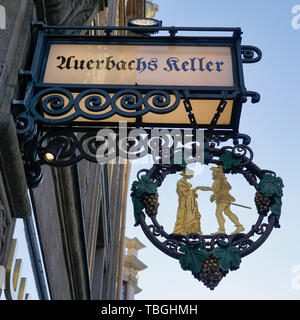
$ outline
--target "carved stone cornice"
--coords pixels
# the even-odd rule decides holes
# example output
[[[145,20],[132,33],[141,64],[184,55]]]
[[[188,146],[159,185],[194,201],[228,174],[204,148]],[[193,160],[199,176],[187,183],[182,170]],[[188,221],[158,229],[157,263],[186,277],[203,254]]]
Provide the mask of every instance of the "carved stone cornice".
[[[34,0],[37,10],[37,16],[38,20],[43,22],[49,25],[68,25],[72,26],[89,25],[97,13],[101,11],[108,6],[108,0],[44,0]]]

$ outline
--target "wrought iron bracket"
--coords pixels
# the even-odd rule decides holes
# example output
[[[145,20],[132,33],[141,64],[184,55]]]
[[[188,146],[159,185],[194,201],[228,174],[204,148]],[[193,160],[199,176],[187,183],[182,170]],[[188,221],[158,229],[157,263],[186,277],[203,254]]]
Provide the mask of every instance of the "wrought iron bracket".
[[[224,87],[203,88],[197,87],[150,86],[98,85],[50,84],[43,83],[41,71],[44,67],[47,45],[47,41],[65,40],[70,41],[75,38],[79,41],[91,41],[103,43],[110,42],[117,44],[125,41],[146,43],[151,37],[151,42],[163,44],[188,42],[197,45],[208,42],[213,43],[215,37],[199,36],[204,32],[232,32],[232,44],[237,60],[237,65],[234,69],[235,86],[226,89],[226,99],[237,101],[234,107],[234,116],[231,120],[234,124],[230,130],[225,126],[216,126],[217,120],[214,124],[206,143],[211,141],[222,142],[231,139],[237,144],[240,138],[246,144],[250,142],[249,138],[239,133],[238,128],[242,104],[251,96],[251,103],[258,103],[260,94],[245,89],[241,68],[243,63],[251,63],[259,61],[261,54],[260,50],[252,46],[240,46],[241,28],[172,27],[155,27],[158,36],[148,37],[119,36],[119,32],[131,32],[138,29],[142,33],[144,27],[120,27],[48,26],[40,22],[32,23],[35,45],[35,52],[30,70],[20,70],[19,77],[21,86],[24,90],[24,99],[12,101],[12,111],[14,116],[17,133],[30,186],[36,185],[40,179],[40,166],[45,164],[53,166],[67,166],[83,159],[96,162],[96,154],[99,143],[96,139],[96,135],[99,129],[109,127],[117,133],[118,122],[108,124],[107,119],[114,115],[137,119],[134,123],[128,125],[133,127],[142,127],[141,118],[149,112],[161,115],[174,111],[182,100],[189,101],[191,106],[194,99],[213,99],[217,101],[223,101]],[[61,151],[58,156],[53,162],[46,162],[43,157],[48,145],[54,141],[58,141],[61,145]],[[74,33],[91,30],[102,30],[106,36],[91,36]],[[179,125],[173,127],[177,129],[190,128],[199,128],[195,120],[193,123],[185,126]],[[154,127],[164,127],[149,123],[143,128],[147,131]],[[183,35],[185,31],[197,35],[192,37]],[[69,36],[56,33],[70,31]],[[35,149],[34,154],[28,151]]]

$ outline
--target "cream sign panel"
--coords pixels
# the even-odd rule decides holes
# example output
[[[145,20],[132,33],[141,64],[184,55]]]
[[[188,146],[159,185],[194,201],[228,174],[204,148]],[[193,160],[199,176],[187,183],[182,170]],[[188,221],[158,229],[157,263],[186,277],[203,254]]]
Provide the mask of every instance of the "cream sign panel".
[[[71,44],[51,44],[43,81],[45,83],[88,84],[137,85],[195,86],[221,86],[230,87],[234,86],[231,48],[223,46],[176,46],[120,45]]]

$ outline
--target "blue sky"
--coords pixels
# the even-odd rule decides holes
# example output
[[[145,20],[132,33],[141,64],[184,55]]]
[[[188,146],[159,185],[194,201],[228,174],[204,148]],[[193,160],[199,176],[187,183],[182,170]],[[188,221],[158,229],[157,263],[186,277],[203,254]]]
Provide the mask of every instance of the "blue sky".
[[[300,177],[298,163],[299,156],[300,96],[300,30],[293,29],[291,23],[293,17],[292,10],[300,1],[262,1],[212,0],[208,1],[188,0],[154,0],[159,6],[159,11],[155,18],[162,20],[164,26],[222,26],[241,27],[243,32],[243,45],[255,45],[263,51],[263,59],[255,64],[244,65],[244,72],[246,88],[260,93],[261,101],[257,104],[251,104],[250,99],[243,107],[239,132],[249,134],[252,139],[250,146],[254,152],[254,163],[263,168],[273,170],[283,179],[285,185],[280,229],[275,229],[265,243],[256,251],[243,259],[239,270],[229,273],[214,291],[210,291],[201,283],[194,279],[190,272],[181,269],[178,261],[167,256],[152,245],[139,227],[134,227],[133,210],[130,197],[128,199],[126,229],[126,235],[131,238],[136,237],[147,247],[139,251],[139,258],[149,267],[140,273],[139,284],[143,291],[136,296],[137,299],[300,299],[300,289],[295,284],[300,284],[298,277],[300,272],[292,273],[300,264],[299,244],[300,240],[299,185]],[[180,176],[173,176],[167,179],[159,190],[161,203],[158,220],[170,233],[175,221],[177,205],[176,182]],[[228,179],[232,186],[232,193],[236,198],[238,203],[253,206],[254,190],[239,177],[229,175]],[[208,193],[199,193],[198,204],[202,217],[204,233],[213,232],[217,227],[214,215],[214,206],[210,204]],[[256,221],[255,210],[237,209],[236,213],[244,224],[249,227]],[[191,181],[195,186],[210,182],[210,172],[206,166],[201,176],[194,177]],[[137,170],[151,165],[132,165],[130,185],[134,181]],[[231,227],[230,222],[225,225]]]

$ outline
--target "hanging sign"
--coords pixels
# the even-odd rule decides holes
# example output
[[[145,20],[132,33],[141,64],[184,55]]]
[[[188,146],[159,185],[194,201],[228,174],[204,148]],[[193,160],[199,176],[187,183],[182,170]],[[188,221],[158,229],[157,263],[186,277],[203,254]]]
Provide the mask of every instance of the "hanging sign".
[[[123,42],[116,39],[105,40],[94,39],[88,42],[69,36],[65,39],[47,35],[43,52],[43,62],[40,66],[37,82],[44,89],[37,94],[31,109],[37,109],[42,101],[42,118],[38,110],[40,120],[57,124],[74,121],[81,123],[95,121],[115,127],[121,121],[127,121],[131,127],[149,127],[190,128],[194,126],[207,129],[217,111],[221,99],[226,96],[226,106],[216,123],[216,128],[236,130],[242,102],[241,93],[244,88],[242,73],[242,60],[239,37],[202,38],[196,37],[174,38],[128,38]],[[193,109],[187,112],[185,102],[188,94]]]
[[[253,151],[247,145],[239,144],[233,147],[227,145],[221,148],[211,147],[209,151],[209,160],[206,164],[210,166],[212,180],[209,186],[203,185],[204,175],[198,175],[196,187],[190,182],[195,172],[189,168],[182,153],[174,153],[171,165],[155,164],[151,168],[138,171],[136,180],[132,183],[131,192],[134,212],[135,226],[140,225],[147,238],[160,250],[171,257],[179,260],[181,268],[185,271],[191,271],[192,275],[213,291],[225,276],[231,271],[239,269],[242,259],[260,247],[267,239],[274,228],[279,228],[284,184],[281,178],[273,171],[262,169],[252,162],[253,158]],[[175,224],[172,232],[167,232],[168,227],[159,224],[159,206],[162,200],[158,191],[167,176],[176,172],[180,174],[178,182],[173,189],[178,194],[178,204]],[[227,179],[228,174],[239,174],[255,189],[255,196],[245,204],[241,204],[231,193],[232,186]],[[210,215],[203,213],[203,201],[198,204],[197,197],[202,191],[210,193],[210,201],[214,209],[218,228],[205,233],[206,224],[201,223]],[[244,223],[244,216],[239,217],[236,213],[252,210],[252,206],[258,212],[249,215],[254,223],[247,227]],[[169,205],[168,218],[164,221],[173,221]],[[171,195],[171,187],[167,191],[169,202]],[[231,233],[228,228],[225,224],[233,228]]]
[[[50,26],[40,26],[30,71],[23,73],[31,79],[28,85],[28,103],[26,102],[26,110],[17,116],[18,134],[25,140],[34,132],[36,123],[49,126],[63,126],[80,131],[83,127],[92,130],[109,127],[116,131],[120,122],[126,122],[129,127],[149,130],[153,128],[174,129],[204,129],[210,135],[218,132],[219,137],[232,137],[238,134],[242,106],[250,96],[253,104],[259,101],[259,94],[254,91],[247,91],[244,81],[243,64],[258,62],[261,58],[261,53],[258,48],[251,46],[241,46],[241,28],[163,28],[162,33],[167,31],[169,35],[145,37],[128,35],[119,35],[120,30],[113,31],[114,27],[104,28],[104,35],[54,33]],[[191,35],[176,35],[180,31],[189,31]]]
[[[230,46],[201,46],[155,45],[118,45],[96,44],[51,44],[43,81],[47,83],[88,84],[141,85],[196,86],[221,86],[230,87],[234,86],[232,58],[232,51]]]

